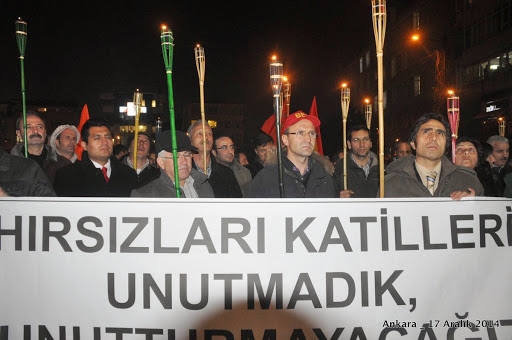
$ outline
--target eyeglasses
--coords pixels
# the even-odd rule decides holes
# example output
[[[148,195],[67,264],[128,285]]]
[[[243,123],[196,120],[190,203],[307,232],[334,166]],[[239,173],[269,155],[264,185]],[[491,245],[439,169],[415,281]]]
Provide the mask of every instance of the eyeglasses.
[[[319,135],[314,131],[306,131],[300,130],[296,132],[289,132],[284,134],[289,135],[295,135],[299,138],[305,138],[308,134],[311,138],[315,138]]]
[[[237,148],[233,145],[224,145],[220,147],[215,148],[217,149],[215,150],[220,150],[218,149],[225,151],[229,149],[231,150],[235,150]]]
[[[353,143],[366,143],[370,142],[370,138],[366,137],[362,138],[354,138],[350,140]]]
[[[192,153],[190,152],[182,152],[181,154],[179,153],[177,154],[177,158],[181,158],[190,159],[192,157]],[[173,157],[162,156],[158,156],[158,157],[166,159],[173,159]]]

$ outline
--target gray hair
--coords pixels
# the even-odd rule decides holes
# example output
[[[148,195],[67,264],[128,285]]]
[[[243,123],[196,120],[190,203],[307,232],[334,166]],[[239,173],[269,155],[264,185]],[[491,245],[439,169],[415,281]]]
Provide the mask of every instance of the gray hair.
[[[486,142],[491,145],[493,145],[493,143],[497,142],[501,143],[505,143],[509,144],[509,139],[503,136],[498,135],[494,135],[490,137],[489,137]]]

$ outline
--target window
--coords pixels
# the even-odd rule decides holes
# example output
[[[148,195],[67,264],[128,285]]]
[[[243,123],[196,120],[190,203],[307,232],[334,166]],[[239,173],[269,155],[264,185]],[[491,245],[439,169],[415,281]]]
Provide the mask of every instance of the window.
[[[419,30],[420,28],[420,15],[419,11],[414,11],[413,14],[413,30]]]
[[[415,77],[414,75],[414,95],[417,96],[421,94],[421,77],[420,75],[416,75]]]

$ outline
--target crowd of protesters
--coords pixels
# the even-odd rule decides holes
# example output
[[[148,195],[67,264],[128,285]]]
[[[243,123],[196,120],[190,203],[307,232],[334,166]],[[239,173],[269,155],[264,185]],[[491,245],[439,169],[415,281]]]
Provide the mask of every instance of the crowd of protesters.
[[[74,125],[59,125],[49,137],[43,115],[29,110],[26,114],[26,137],[23,116],[16,121],[16,131],[19,142],[9,153],[0,149],[0,196],[129,197],[240,198],[379,198],[380,178],[378,157],[372,150],[372,132],[364,125],[349,126],[346,143],[346,154],[341,150],[331,157],[320,155],[316,150],[317,130],[321,124],[318,118],[299,111],[290,114],[283,123],[278,147],[272,137],[260,130],[253,140],[253,145],[242,149],[227,135],[214,136],[214,131],[200,120],[190,125],[187,131],[162,131],[153,139],[151,134],[142,132],[130,137],[127,145],[114,144],[111,128],[105,120],[89,119],[79,131]],[[414,125],[408,141],[401,141],[396,144],[394,158],[385,165],[384,197],[450,197],[455,200],[470,196],[512,197],[512,163],[509,159],[509,140],[499,135],[492,136],[484,141],[467,136],[457,138],[454,161],[452,161],[451,127],[444,116],[428,113],[420,117]],[[80,155],[75,152],[78,142],[83,149]]]

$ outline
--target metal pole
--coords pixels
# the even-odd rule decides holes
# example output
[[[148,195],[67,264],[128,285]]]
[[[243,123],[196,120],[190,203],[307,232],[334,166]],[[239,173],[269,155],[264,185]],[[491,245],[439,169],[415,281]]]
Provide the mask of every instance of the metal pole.
[[[134,94],[133,100],[135,113],[135,124],[134,141],[133,139],[134,146],[133,153],[134,153],[133,157],[134,157],[133,163],[134,169],[137,173],[137,163],[138,141],[139,119],[141,110],[143,94],[139,92],[138,88]]]
[[[24,136],[23,140],[24,144],[24,149],[25,157],[28,157],[28,138],[26,110],[26,101],[25,84],[24,63],[24,59],[26,46],[27,36],[27,23],[20,18],[15,22],[15,30],[17,43],[20,56],[19,57],[20,61],[21,81],[22,107],[23,122]]]
[[[380,197],[384,198],[384,120],[383,93],[383,51],[386,27],[386,0],[372,0],[372,19],[376,45],[377,68],[378,74],[378,109],[379,131],[379,156],[380,178]]]
[[[170,119],[170,128],[172,140],[173,161],[174,165],[176,198],[180,198],[179,168],[178,167],[177,142],[176,137],[175,118],[174,109],[172,74],[173,52],[174,45],[173,32],[164,25],[161,29],[161,42],[163,58],[166,70],[168,89],[168,95]]]
[[[270,64],[270,80],[273,94],[275,114],[276,118],[276,137],[277,147],[278,169],[279,183],[280,197],[285,198],[283,179],[282,159],[281,158],[282,154],[281,141],[280,142],[281,134],[281,113],[282,109],[281,94],[282,83],[283,73],[283,64],[279,61],[277,61],[274,55],[273,60]]]
[[[204,102],[204,90],[205,68],[205,57],[204,48],[198,44],[194,49],[195,53],[195,58],[198,75],[199,80],[200,98],[200,107],[202,123],[203,139],[203,161],[204,173],[207,174],[207,162],[206,139],[206,124]]]
[[[344,190],[347,190],[347,150],[347,144],[346,142],[347,138],[347,134],[346,127],[349,109],[350,99],[350,88],[348,88],[347,84],[343,82],[341,90],[341,107],[342,111],[343,131],[343,148],[344,152],[343,163],[344,170],[343,174],[344,186]]]

